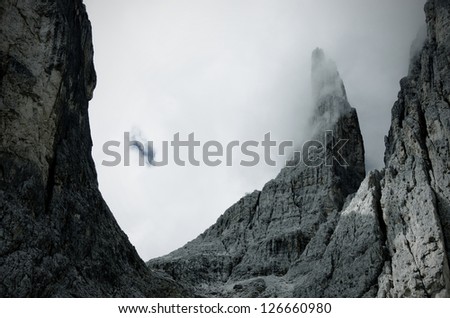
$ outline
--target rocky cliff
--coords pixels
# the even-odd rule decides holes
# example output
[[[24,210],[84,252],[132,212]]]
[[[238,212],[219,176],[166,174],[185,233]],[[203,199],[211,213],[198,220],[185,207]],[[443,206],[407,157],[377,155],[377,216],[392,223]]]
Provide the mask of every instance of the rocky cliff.
[[[425,7],[428,29],[427,38],[420,53],[412,52],[412,59],[408,77],[401,80],[401,90],[392,111],[392,123],[386,142],[385,162],[386,166],[382,183],[381,206],[387,234],[386,243],[388,251],[379,291],[379,296],[448,296],[450,291],[449,279],[450,215],[450,144],[450,2],[446,0],[429,0]]]
[[[88,102],[92,95],[96,80],[93,64],[93,51],[91,39],[91,27],[81,0],[23,1],[1,0],[0,5],[0,127],[1,131],[0,146],[0,297],[52,297],[81,296],[85,297],[182,296],[187,294],[179,285],[165,275],[148,269],[117,224],[99,192],[94,164],[91,157],[91,141],[88,117]]]
[[[196,239],[168,255],[148,262],[149,267],[162,269],[200,296],[271,297],[432,297],[449,296],[450,202],[450,144],[450,2],[446,0],[429,0],[425,7],[427,26],[426,40],[415,42],[408,76],[401,80],[401,90],[392,111],[392,125],[386,140],[385,167],[381,172],[371,172],[364,178],[364,150],[355,110],[348,105],[344,87],[332,62],[328,61],[320,50],[314,51],[312,72],[313,92],[316,102],[313,125],[314,137],[323,146],[302,154],[306,161],[293,168],[285,168],[277,178],[268,182],[263,189],[246,196],[224,213],[217,222]],[[334,153],[336,143],[344,138],[349,140],[338,154]],[[327,139],[322,137],[327,130],[333,131],[333,138]],[[335,158],[321,162],[316,158]]]

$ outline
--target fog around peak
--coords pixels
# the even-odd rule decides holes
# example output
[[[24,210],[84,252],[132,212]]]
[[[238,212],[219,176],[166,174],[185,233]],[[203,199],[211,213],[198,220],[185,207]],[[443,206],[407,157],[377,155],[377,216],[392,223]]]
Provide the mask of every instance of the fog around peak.
[[[105,167],[100,164],[105,157],[101,146],[108,140],[123,140],[123,133],[137,127],[148,138],[154,141],[155,160],[159,160],[161,141],[171,139],[177,131],[184,138],[193,131],[201,141],[215,140],[225,143],[235,140],[261,140],[269,130],[275,140],[293,140],[298,146],[311,132],[310,120],[314,114],[314,96],[336,92],[347,97],[349,104],[357,110],[366,148],[366,162],[368,170],[383,166],[384,138],[389,128],[391,109],[399,89],[399,80],[407,74],[411,45],[424,21],[423,7],[425,0],[334,1],[292,0],[198,0],[186,1],[164,0],[139,0],[128,2],[117,0],[84,0],[93,29],[95,60],[98,82],[89,108],[94,146],[93,157],[96,162],[101,191],[119,223],[144,259],[162,255],[179,247],[205,230],[230,206],[246,193],[261,187],[278,173],[284,164],[283,158],[278,159],[279,167],[270,167],[263,164],[250,168],[237,165],[230,167],[139,167],[135,150],[129,167]],[[327,62],[320,66],[313,86],[311,82],[311,53],[318,46],[324,50]],[[345,93],[340,83],[345,82]]]

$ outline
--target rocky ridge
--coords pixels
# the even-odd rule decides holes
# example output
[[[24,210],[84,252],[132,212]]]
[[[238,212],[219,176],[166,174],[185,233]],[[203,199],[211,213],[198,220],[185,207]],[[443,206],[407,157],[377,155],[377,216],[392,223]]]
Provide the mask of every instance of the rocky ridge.
[[[351,140],[342,150],[342,156],[349,166],[323,164],[315,167],[298,166],[284,169],[277,178],[268,182],[263,189],[246,196],[225,212],[216,223],[194,240],[168,255],[148,262],[149,267],[161,269],[190,288],[197,296],[255,297],[448,297],[450,292],[449,275],[450,223],[450,167],[448,160],[450,152],[450,3],[446,0],[429,0],[425,7],[427,30],[425,40],[420,39],[413,44],[409,75],[400,81],[401,90],[392,111],[392,124],[386,140],[385,167],[381,172],[370,172],[364,179],[364,151],[356,113],[348,104],[344,87],[333,64],[325,59],[321,50],[314,51],[312,73],[313,91],[316,101],[314,128],[315,136],[325,146],[311,154],[327,157],[334,148],[321,138],[324,130],[332,129],[334,138]]]

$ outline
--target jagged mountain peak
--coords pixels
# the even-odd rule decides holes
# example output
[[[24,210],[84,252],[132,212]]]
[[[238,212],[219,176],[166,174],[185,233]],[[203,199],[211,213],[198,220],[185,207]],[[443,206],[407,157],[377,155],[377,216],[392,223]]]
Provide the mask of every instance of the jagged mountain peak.
[[[350,112],[352,108],[348,102],[347,96],[343,80],[340,77],[336,63],[332,60],[326,57],[324,50],[320,48],[316,48],[312,53],[311,72],[311,79],[314,110],[312,121],[314,135],[321,131],[332,128],[342,116]]]
[[[343,82],[339,74],[336,63],[332,60],[326,57],[324,50],[320,48],[316,48],[312,53],[311,74],[312,80],[313,96],[316,102],[320,101],[320,99],[329,96],[338,97],[347,100],[346,93]]]
[[[170,274],[177,280],[191,287],[196,295],[211,296],[292,296],[295,284],[286,275],[303,254],[321,226],[335,221],[348,196],[356,192],[365,175],[363,143],[356,112],[347,102],[343,85],[335,65],[325,59],[323,51],[314,51],[313,56],[313,77],[322,97],[316,101],[316,111],[314,123],[316,141],[313,155],[320,161],[312,163],[304,161],[293,167],[286,167],[275,179],[268,182],[262,189],[244,197],[231,207],[208,229],[198,237],[181,248],[163,257],[149,261],[149,266],[163,270]],[[341,139],[350,141],[340,152],[346,164],[333,160],[334,147]],[[337,83],[341,86],[341,90],[329,89]],[[304,149],[303,154],[311,155],[311,149]],[[332,133],[325,136],[326,128]]]

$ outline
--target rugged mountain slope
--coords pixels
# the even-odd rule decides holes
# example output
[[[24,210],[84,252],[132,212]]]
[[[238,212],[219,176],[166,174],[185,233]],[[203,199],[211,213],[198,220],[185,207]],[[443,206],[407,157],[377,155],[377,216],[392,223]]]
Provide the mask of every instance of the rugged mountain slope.
[[[427,36],[416,53],[417,43],[414,47],[409,75],[401,81],[399,97],[393,108],[391,129],[386,140],[385,169],[369,173],[361,184],[364,175],[363,148],[356,113],[348,104],[343,86],[333,65],[325,60],[321,51],[313,53],[313,85],[316,98],[315,138],[323,142],[323,130],[333,129],[335,142],[340,138],[351,140],[340,152],[349,165],[345,168],[335,161],[332,166],[324,164],[313,167],[298,166],[284,169],[277,178],[267,183],[263,190],[246,196],[224,213],[214,225],[196,239],[168,255],[148,262],[149,266],[164,270],[177,280],[191,287],[197,295],[242,297],[275,296],[316,297],[430,297],[449,296],[450,202],[450,61],[450,2],[446,0],[429,0],[426,5]],[[324,149],[313,151],[312,156],[323,156],[331,151],[330,142]]]
[[[385,161],[386,165],[381,202],[383,217],[387,226],[387,245],[389,249],[388,259],[380,288],[380,296],[425,296],[448,295],[450,290],[448,265],[450,244],[450,147],[449,143],[450,137],[450,2],[446,0],[434,0],[427,3],[425,7],[428,29],[427,39],[421,52],[413,56],[408,77],[401,80],[401,91],[392,111],[392,123],[386,143]]]
[[[310,149],[308,156],[303,156],[303,161],[294,167],[286,167],[277,178],[267,183],[263,189],[246,196],[228,210],[215,224],[199,237],[182,248],[164,257],[151,261],[150,266],[163,269],[177,280],[193,288],[198,295],[280,296],[289,295],[291,282],[285,279],[285,275],[291,267],[303,254],[317,234],[318,229],[323,225],[334,221],[342,208],[348,195],[356,192],[365,175],[364,160],[364,149],[356,112],[348,103],[344,87],[334,63],[326,59],[322,51],[318,49],[313,53],[312,66],[313,87],[316,104],[313,126],[315,142]],[[350,140],[339,153],[340,145],[338,140]]]
[[[0,297],[47,296],[181,296],[186,294],[180,286],[164,275],[148,269],[117,224],[99,192],[94,164],[91,157],[91,142],[87,109],[96,81],[92,58],[91,27],[81,0],[23,1],[1,0],[0,5],[1,30],[0,35],[0,125],[1,129],[0,148]]]

